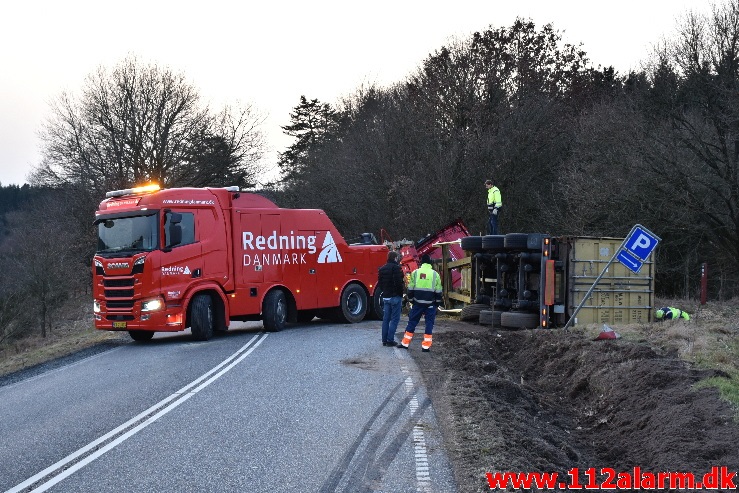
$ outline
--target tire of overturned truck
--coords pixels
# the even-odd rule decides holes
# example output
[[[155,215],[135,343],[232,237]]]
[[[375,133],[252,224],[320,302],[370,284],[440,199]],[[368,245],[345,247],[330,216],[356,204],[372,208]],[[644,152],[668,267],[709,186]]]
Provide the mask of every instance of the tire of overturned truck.
[[[263,323],[265,330],[272,332],[280,331],[286,327],[288,310],[286,297],[283,291],[279,289],[274,289],[268,292],[264,299],[262,312],[263,314]]]
[[[479,324],[485,326],[492,326],[492,317],[493,313],[492,310],[481,310],[479,316]]]
[[[505,235],[504,240],[504,244],[505,248],[512,249],[523,250],[527,249],[528,234],[524,233],[510,233]]]
[[[193,298],[190,309],[191,311],[190,315],[192,336],[195,340],[204,341],[208,340],[212,337],[214,328],[213,311],[213,303],[210,295],[203,293],[199,293]]]
[[[512,312],[502,312],[501,317],[500,324],[503,329],[533,329],[539,326],[539,317],[538,313]]]
[[[154,331],[134,330],[129,330],[128,332],[131,338],[135,341],[139,342],[143,342],[150,341],[154,335]]]
[[[480,312],[483,310],[491,309],[489,304],[476,304],[465,305],[460,312],[460,320],[465,321],[479,322]]]
[[[484,251],[489,252],[501,252],[505,250],[504,240],[506,235],[487,235],[482,238],[481,246]]]
[[[482,252],[482,236],[469,236],[467,237],[461,238],[460,243],[462,249],[468,251],[476,253]]]
[[[367,294],[363,287],[355,283],[348,285],[341,294],[340,305],[335,311],[335,320],[341,323],[357,323],[363,320],[368,310],[368,299]]]

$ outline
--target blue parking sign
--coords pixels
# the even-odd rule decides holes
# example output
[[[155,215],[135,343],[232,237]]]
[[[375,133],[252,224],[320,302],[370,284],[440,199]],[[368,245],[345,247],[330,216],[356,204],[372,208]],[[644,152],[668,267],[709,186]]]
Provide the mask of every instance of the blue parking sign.
[[[622,250],[617,254],[617,259],[625,266],[630,270],[636,274],[638,274],[640,270],[643,265],[643,263],[632,255],[626,250]]]
[[[624,243],[624,247],[632,254],[639,259],[646,261],[650,254],[656,247],[660,240],[660,238],[641,225],[637,224],[632,229],[631,233]]]

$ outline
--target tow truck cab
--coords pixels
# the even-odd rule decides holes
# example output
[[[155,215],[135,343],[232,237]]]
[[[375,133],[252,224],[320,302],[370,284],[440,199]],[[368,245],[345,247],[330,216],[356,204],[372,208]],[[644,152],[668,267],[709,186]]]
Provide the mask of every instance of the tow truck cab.
[[[227,330],[231,320],[263,320],[266,330],[281,330],[287,322],[306,321],[318,316],[349,322],[359,322],[368,314],[378,316],[374,294],[378,268],[386,261],[387,247],[373,244],[348,245],[322,210],[282,209],[260,195],[241,192],[238,187],[218,188],[177,188],[160,190],[156,185],[109,192],[96,213],[95,224],[98,236],[97,251],[93,260],[93,291],[95,327],[102,330],[127,330],[135,340],[149,340],[156,331],[180,331],[191,327],[194,339],[207,340],[216,331]]]

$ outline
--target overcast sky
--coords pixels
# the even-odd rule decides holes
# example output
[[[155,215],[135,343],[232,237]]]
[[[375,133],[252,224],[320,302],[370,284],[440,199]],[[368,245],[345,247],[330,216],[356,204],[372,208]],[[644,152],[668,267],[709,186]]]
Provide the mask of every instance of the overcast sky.
[[[549,22],[562,33],[565,43],[582,44],[593,65],[612,66],[623,74],[647,58],[653,45],[665,37],[673,37],[677,22],[687,11],[710,12],[709,0],[622,0],[618,2],[596,2],[592,0],[454,0],[372,0],[244,1],[132,0],[117,2],[95,0],[21,0],[3,2],[0,18],[0,184],[23,184],[30,169],[41,159],[37,133],[49,113],[49,101],[66,89],[78,95],[86,77],[102,65],[111,68],[131,54],[144,63],[152,63],[183,73],[214,110],[231,103],[251,103],[268,117],[263,129],[272,147],[271,161],[276,163],[276,153],[291,143],[279,126],[289,124],[289,114],[302,95],[332,104],[364,84],[375,83],[384,86],[400,81],[417,69],[422,60],[453,38],[468,38],[474,31],[511,26],[517,17],[532,18],[538,29]]]

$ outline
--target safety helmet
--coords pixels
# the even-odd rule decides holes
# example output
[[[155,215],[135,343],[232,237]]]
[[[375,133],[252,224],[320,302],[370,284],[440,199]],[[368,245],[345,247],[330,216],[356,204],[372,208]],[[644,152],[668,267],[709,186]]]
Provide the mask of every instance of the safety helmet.
[[[658,309],[655,314],[656,318],[659,319],[663,318],[664,316],[664,310],[660,309]]]

